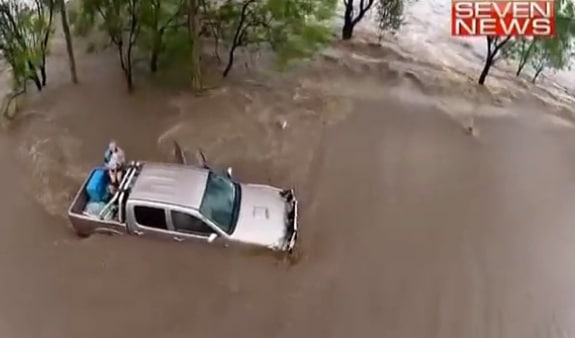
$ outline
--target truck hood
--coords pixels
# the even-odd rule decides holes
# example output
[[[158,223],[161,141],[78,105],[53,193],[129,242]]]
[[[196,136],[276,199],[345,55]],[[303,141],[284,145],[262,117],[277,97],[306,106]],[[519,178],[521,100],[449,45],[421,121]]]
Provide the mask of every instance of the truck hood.
[[[242,195],[237,223],[234,231],[231,235],[232,239],[246,243],[275,248],[281,247],[284,243],[286,235],[286,202],[280,194],[280,190],[269,186],[249,184],[242,184]]]

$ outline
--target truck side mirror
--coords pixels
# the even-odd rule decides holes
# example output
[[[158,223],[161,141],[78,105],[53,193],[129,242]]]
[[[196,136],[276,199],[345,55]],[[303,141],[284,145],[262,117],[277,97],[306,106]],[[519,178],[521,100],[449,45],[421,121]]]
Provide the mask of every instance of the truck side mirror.
[[[209,235],[208,240],[207,238],[208,243],[211,243],[215,241],[215,239],[219,236],[215,233],[213,233]]]
[[[227,174],[229,178],[232,178],[232,168],[230,167],[228,167],[226,171]]]

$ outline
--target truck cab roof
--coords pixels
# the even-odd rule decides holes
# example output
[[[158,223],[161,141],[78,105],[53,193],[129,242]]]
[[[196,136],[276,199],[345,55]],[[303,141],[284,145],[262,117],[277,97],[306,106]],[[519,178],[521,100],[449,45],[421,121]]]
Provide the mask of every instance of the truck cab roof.
[[[187,208],[199,209],[204,194],[209,173],[207,169],[191,166],[185,166],[176,164],[158,163],[145,163],[142,167],[133,185],[129,196],[129,200],[136,200],[175,205]]]

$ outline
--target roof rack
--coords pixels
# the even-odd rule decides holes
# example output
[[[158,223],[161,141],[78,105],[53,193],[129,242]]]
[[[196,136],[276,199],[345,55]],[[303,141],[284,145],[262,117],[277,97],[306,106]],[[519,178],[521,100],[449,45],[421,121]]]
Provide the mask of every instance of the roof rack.
[[[119,212],[118,219],[120,222],[124,222],[124,205],[127,199],[129,191],[133,185],[133,180],[139,173],[143,164],[139,162],[132,161],[126,166],[126,170],[120,183],[119,188],[106,205],[100,212],[98,216],[101,220],[112,211],[112,207],[117,203]]]

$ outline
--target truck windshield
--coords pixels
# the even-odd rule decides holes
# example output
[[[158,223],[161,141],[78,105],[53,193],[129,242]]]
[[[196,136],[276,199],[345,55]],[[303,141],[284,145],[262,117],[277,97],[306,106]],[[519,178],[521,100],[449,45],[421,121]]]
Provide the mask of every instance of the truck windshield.
[[[240,194],[240,187],[235,183],[226,177],[212,172],[210,172],[208,176],[205,192],[199,209],[200,213],[210,220],[226,233],[231,234],[234,229],[238,214]]]

